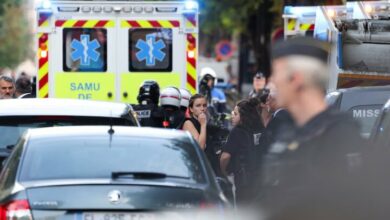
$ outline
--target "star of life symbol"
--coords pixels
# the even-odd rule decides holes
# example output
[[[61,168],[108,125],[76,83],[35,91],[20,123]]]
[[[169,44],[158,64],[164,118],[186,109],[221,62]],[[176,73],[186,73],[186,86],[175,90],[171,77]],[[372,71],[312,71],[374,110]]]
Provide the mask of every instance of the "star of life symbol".
[[[71,48],[75,50],[71,52],[71,57],[72,61],[75,61],[80,60],[80,65],[86,66],[90,65],[90,60],[97,62],[100,56],[100,53],[96,51],[100,46],[99,42],[95,39],[92,41],[90,41],[90,36],[88,35],[81,35],[80,37],[81,41],[79,41],[75,39],[73,39],[71,43]]]
[[[156,38],[154,34],[149,34],[147,35],[146,36],[146,41],[142,40],[144,39],[139,39],[136,44],[136,48],[140,49],[139,50],[136,54],[138,61],[142,61],[145,60],[146,62],[146,66],[155,66],[155,61],[156,59],[161,62],[165,57],[167,55],[161,50],[166,47],[165,43],[161,39],[156,42]]]

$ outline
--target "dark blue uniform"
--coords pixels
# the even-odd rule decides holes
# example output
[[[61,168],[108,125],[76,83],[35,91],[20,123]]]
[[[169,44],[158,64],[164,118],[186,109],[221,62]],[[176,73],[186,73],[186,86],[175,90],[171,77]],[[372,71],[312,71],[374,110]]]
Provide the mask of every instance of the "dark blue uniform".
[[[146,127],[163,127],[163,116],[162,109],[159,107],[153,104],[141,105],[134,105],[132,106],[134,110],[137,114],[137,117],[141,126]]]
[[[270,215],[270,219],[359,219],[365,216],[359,210],[364,210],[363,203],[364,199],[360,193],[359,178],[362,162],[362,150],[364,142],[359,134],[359,127],[356,122],[344,115],[329,109],[316,116],[298,130],[290,141],[272,143],[263,163],[262,185],[259,189],[258,201],[266,212]]]

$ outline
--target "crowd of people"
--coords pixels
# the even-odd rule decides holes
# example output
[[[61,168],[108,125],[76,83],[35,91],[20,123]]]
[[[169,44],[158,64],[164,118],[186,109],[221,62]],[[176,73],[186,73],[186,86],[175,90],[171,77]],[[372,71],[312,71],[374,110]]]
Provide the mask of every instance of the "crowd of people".
[[[221,91],[214,87],[216,78],[215,72],[211,69],[205,69],[201,74],[199,94],[192,94],[184,88],[168,87],[161,90],[157,82],[150,80],[144,82],[140,87],[137,105],[132,105],[142,126],[181,129],[189,132],[207,157],[216,175],[228,179],[232,179],[235,190],[234,199],[237,206],[255,207],[270,219],[371,219],[374,213],[362,211],[369,204],[367,200],[374,202],[378,200],[372,195],[378,195],[382,191],[368,192],[365,187],[377,189],[365,176],[378,166],[367,166],[365,162],[374,160],[366,157],[366,143],[360,135],[358,124],[352,119],[328,106],[325,98],[329,74],[327,64],[329,44],[310,38],[295,38],[276,44],[272,50],[272,75],[267,79],[260,71],[253,76],[253,89],[247,98],[237,102],[231,114],[232,129],[227,129],[223,116],[226,110],[226,99]],[[30,97],[32,91],[31,82],[27,76],[22,76],[16,80],[6,76],[0,76],[0,99]],[[387,209],[383,206],[375,212],[378,215],[386,213]],[[380,190],[385,188],[385,181],[380,181]]]
[[[325,98],[329,74],[327,64],[329,44],[309,38],[295,38],[276,44],[272,50],[272,74],[267,80],[263,73],[255,73],[253,89],[247,98],[237,102],[231,114],[232,127],[228,132],[225,142],[219,142],[219,148],[213,144],[213,135],[211,135],[212,113],[218,112],[223,101],[218,92],[213,92],[217,97],[213,98],[212,88],[215,77],[211,74],[203,74],[202,94],[186,95],[185,110],[181,112],[180,123],[174,123],[176,128],[188,131],[192,135],[206,155],[217,176],[226,177],[233,182],[235,189],[234,201],[238,207],[253,207],[269,219],[367,219],[372,216],[387,216],[385,207],[373,208],[367,212],[367,207],[371,205],[368,201],[379,201],[374,195],[382,194],[377,189],[382,189],[387,179],[382,179],[379,185],[373,182],[370,173],[383,163],[369,163],[376,160],[371,154],[367,154],[367,143],[360,135],[359,125],[351,118],[327,105]],[[177,95],[172,93],[168,95],[164,89],[160,95],[160,102],[164,108],[164,98],[178,98],[182,93],[177,88]],[[177,100],[176,111],[181,106]]]

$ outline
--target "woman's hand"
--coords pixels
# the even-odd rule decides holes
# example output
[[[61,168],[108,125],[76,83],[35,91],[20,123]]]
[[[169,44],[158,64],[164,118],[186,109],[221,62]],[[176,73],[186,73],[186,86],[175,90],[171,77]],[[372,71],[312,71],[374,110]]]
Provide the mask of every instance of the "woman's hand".
[[[205,113],[200,113],[197,119],[198,119],[199,122],[201,126],[204,125],[206,125],[207,121],[207,118]]]

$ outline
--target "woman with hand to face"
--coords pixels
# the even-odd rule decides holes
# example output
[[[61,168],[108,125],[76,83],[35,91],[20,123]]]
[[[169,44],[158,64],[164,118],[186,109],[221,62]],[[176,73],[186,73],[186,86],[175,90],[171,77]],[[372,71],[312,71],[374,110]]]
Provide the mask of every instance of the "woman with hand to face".
[[[201,149],[204,150],[206,149],[207,129],[207,101],[206,99],[203,95],[199,94],[195,94],[190,98],[189,102],[189,106],[190,118],[184,122],[183,129],[189,131],[194,138],[198,143]]]

